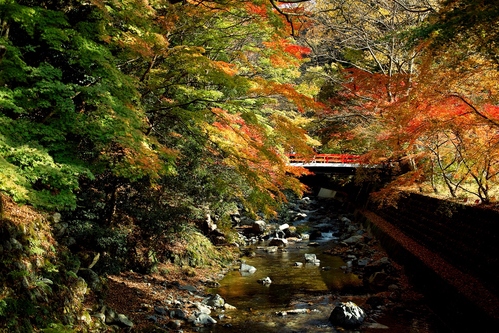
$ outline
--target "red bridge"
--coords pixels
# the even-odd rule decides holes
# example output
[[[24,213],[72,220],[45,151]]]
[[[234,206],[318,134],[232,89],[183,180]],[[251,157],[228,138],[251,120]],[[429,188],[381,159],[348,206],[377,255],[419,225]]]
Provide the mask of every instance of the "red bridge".
[[[356,169],[361,165],[361,159],[359,155],[345,154],[318,154],[311,157],[306,157],[296,154],[288,154],[289,165],[296,166],[300,166],[306,168],[315,173],[339,173],[354,174]]]
[[[290,164],[295,164],[300,163],[304,164],[317,163],[341,163],[356,164],[360,164],[360,155],[342,154],[319,154],[315,155],[311,158],[305,158],[297,154],[287,154]]]

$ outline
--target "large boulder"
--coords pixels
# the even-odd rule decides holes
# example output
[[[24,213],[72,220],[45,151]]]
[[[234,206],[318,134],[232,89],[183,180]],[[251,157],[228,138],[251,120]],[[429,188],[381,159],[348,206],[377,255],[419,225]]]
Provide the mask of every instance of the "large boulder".
[[[280,248],[285,247],[287,246],[288,242],[286,239],[278,238],[274,238],[269,242],[269,246],[276,246]]]
[[[266,225],[265,221],[261,220],[256,220],[258,221],[254,221],[254,222],[252,225],[252,229],[253,233],[258,234],[263,234],[266,230]]]
[[[363,322],[366,315],[364,311],[358,306],[352,302],[348,302],[344,303],[341,303],[335,307],[330,315],[329,320],[332,324],[346,328],[352,328],[360,326]]]

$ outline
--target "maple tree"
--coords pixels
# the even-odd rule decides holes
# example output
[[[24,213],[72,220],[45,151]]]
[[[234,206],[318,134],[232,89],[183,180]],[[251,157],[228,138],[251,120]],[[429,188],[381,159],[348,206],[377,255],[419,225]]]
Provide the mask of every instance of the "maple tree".
[[[313,131],[322,137],[323,144],[333,151],[353,149],[358,152],[370,151],[369,143],[356,134],[354,127],[372,125],[374,130],[365,130],[364,134],[375,133],[377,119],[382,116],[384,108],[398,99],[409,90],[414,74],[414,62],[418,54],[418,50],[407,47],[408,35],[410,31],[424,20],[429,15],[425,10],[406,10],[417,5],[431,5],[430,3],[418,4],[408,2],[374,1],[367,3],[359,1],[325,2],[319,1],[317,5],[316,24],[305,36],[313,51],[312,62],[323,68],[318,72],[323,78],[323,85],[318,97],[329,105],[318,116],[317,126]],[[340,136],[346,139],[342,141],[338,140]],[[358,141],[352,141],[354,136]],[[367,146],[362,149],[361,144]]]
[[[302,128],[304,120],[302,113],[318,107],[312,96],[294,82],[302,75],[299,69],[310,49],[299,45],[290,36],[291,26],[269,1],[148,1],[138,0],[116,1],[45,1],[41,3],[9,0],[1,2],[1,46],[0,139],[1,189],[19,201],[47,209],[65,211],[72,235],[93,250],[106,252],[101,265],[111,271],[132,263],[140,270],[149,270],[154,263],[148,253],[160,253],[171,240],[171,235],[187,224],[204,220],[207,213],[225,220],[236,203],[243,203],[250,214],[273,215],[286,199],[283,191],[292,190],[299,194],[305,188],[296,178],[307,170],[288,167],[286,153],[293,149],[309,155],[312,151],[306,142],[310,139]],[[147,250],[133,252],[140,247]]]
[[[496,181],[496,139],[495,135],[497,102],[497,61],[493,55],[497,33],[494,28],[486,32],[486,25],[494,25],[497,19],[497,11],[484,2],[460,1],[437,2],[381,1],[366,3],[346,1],[338,3],[319,3],[318,24],[312,29],[314,38],[309,38],[316,64],[323,66],[318,72],[322,75],[324,84],[318,97],[331,106],[321,111],[314,131],[333,152],[352,151],[364,154],[364,159],[377,163],[384,161],[396,162],[402,173],[378,197],[383,197],[397,192],[394,188],[416,187],[423,190],[428,181],[432,190],[442,192],[441,183],[452,197],[473,194],[483,203],[491,200],[491,184]]]

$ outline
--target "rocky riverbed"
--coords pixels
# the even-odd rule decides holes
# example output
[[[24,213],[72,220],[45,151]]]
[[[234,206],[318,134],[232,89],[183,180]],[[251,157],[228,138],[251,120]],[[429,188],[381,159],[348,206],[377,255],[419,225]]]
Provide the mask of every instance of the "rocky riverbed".
[[[143,276],[133,273],[110,277],[107,304],[120,313],[124,313],[134,324],[133,331],[222,332],[334,332],[340,331],[365,332],[443,332],[441,325],[425,305],[424,298],[412,288],[402,268],[389,258],[369,232],[356,222],[352,211],[340,202],[331,199],[303,198],[290,203],[288,210],[276,221],[257,221],[236,217],[240,238],[238,243],[244,256],[231,267],[219,274],[203,273],[199,270],[190,274],[188,269],[177,274]],[[120,330],[131,329],[122,324]]]

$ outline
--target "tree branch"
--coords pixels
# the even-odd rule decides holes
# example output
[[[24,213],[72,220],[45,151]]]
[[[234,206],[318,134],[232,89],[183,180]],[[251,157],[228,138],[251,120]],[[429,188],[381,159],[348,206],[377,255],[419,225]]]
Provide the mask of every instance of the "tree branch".
[[[431,7],[409,7],[405,4],[404,4],[397,0],[394,0],[394,2],[400,6],[405,10],[412,13],[418,13],[435,12],[435,9]]]

